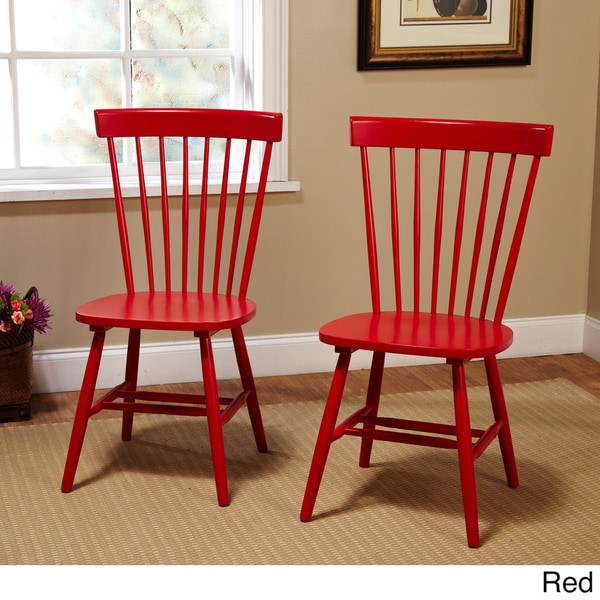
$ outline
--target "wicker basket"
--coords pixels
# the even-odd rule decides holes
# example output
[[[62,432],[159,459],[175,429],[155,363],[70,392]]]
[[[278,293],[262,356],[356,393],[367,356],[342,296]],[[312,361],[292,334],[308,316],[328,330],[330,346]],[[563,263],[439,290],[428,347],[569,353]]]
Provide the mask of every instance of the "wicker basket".
[[[33,348],[34,330],[30,327],[23,327],[20,331],[16,328],[8,332],[0,333],[0,421],[15,420],[28,420],[31,415],[31,395],[33,383]],[[30,290],[27,295],[38,292]]]

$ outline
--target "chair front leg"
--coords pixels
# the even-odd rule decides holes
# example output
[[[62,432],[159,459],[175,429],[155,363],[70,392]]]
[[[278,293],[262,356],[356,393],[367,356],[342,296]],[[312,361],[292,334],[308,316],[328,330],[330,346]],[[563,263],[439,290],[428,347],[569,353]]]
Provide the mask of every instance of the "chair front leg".
[[[468,546],[473,547],[479,547],[480,543],[476,486],[473,447],[464,365],[466,361],[459,360],[455,361],[449,361],[452,367],[453,390],[459,465],[464,514]]]
[[[519,481],[507,410],[496,356],[485,358],[485,363],[494,417],[496,421],[502,423],[498,436],[499,443],[508,484],[512,488],[518,487]]]
[[[259,404],[253,375],[244,336],[241,327],[232,329],[232,338],[237,362],[243,389],[250,392],[246,401],[246,404],[251,422],[257,448],[259,452],[268,452],[268,447]]]
[[[67,493],[72,490],[75,476],[90,415],[90,409],[93,401],[106,333],[106,329],[95,329],[80,392],[72,429],[61,486],[61,491]]]
[[[224,443],[219,397],[212,346],[209,334],[202,334],[199,338],[207,417],[207,421],[218,503],[221,506],[229,506],[229,498]]]
[[[322,419],[317,438],[314,452],[310,468],[300,514],[301,521],[307,522],[311,520],[318,492],[324,471],[330,447],[333,442],[333,435],[341,403],[351,357],[351,350],[342,350],[339,355],[332,382],[324,410]]]
[[[137,389],[141,332],[139,329],[130,329],[129,332],[126,363],[125,378],[126,385],[128,390],[133,391]],[[123,441],[131,441],[132,433],[134,412],[124,412],[122,418],[122,432],[121,437]],[[134,402],[134,400],[127,400],[127,402]]]

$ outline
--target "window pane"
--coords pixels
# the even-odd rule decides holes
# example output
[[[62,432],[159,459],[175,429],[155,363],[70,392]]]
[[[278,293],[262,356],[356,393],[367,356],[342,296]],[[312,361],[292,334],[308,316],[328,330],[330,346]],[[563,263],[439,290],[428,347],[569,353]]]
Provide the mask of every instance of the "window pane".
[[[132,46],[133,50],[148,49],[186,49],[229,48],[230,44],[231,0],[131,0],[132,28]]]
[[[21,161],[23,166],[64,166],[102,163],[106,161],[105,141],[96,138],[93,117],[93,108],[122,107],[121,74],[121,61],[112,59],[80,59],[75,61],[59,60],[19,60],[18,71],[20,89],[19,100],[20,115]],[[43,104],[39,99],[43,92]]]
[[[11,88],[8,67],[8,61],[2,59],[0,62],[0,130],[1,134],[0,153],[0,168],[14,168],[13,143],[12,111]]]
[[[0,52],[6,52],[10,50],[10,39],[8,17],[8,0],[0,0]]]
[[[141,59],[133,61],[133,105],[137,107],[185,107],[230,108],[230,83],[231,73],[230,60],[226,58],[216,58],[200,57],[198,58],[179,58]]]
[[[165,156],[168,161],[172,161],[179,164],[183,158],[183,141],[181,137],[173,138],[167,137],[165,140]],[[145,163],[157,163],[159,160],[159,144],[157,139],[153,138],[141,138],[142,155]],[[188,140],[188,155],[190,161],[203,161],[205,157],[205,138],[200,138],[190,137]],[[209,161],[223,161],[226,147],[225,141],[221,139],[211,139],[209,147]],[[231,171],[233,172],[237,166],[239,159],[243,150],[243,143],[238,140],[233,140],[231,147]],[[181,171],[180,164],[167,170],[171,173]]]
[[[121,17],[120,0],[16,0],[15,4],[16,40],[18,50],[43,50],[47,51],[121,49],[121,32],[120,25]]]

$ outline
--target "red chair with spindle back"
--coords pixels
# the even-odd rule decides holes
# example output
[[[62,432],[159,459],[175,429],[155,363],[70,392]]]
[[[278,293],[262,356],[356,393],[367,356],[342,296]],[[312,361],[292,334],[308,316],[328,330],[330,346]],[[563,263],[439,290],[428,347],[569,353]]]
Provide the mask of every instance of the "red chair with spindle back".
[[[345,435],[361,437],[359,465],[368,468],[374,440],[457,449],[468,546],[477,547],[480,543],[474,462],[497,436],[509,487],[519,486],[508,418],[496,356],[511,345],[514,333],[502,321],[522,239],[540,160],[551,153],[553,126],[532,124],[366,117],[350,118],[351,145],[360,148],[372,310],[342,317],[324,325],[319,332],[321,342],[334,346],[339,355],[317,439],[300,514],[301,521],[311,520],[331,444]],[[451,366],[455,423],[431,423],[381,416],[379,406],[386,353],[442,358]],[[492,406],[491,425],[485,429],[471,428],[464,364],[473,359],[484,359]],[[370,377],[364,406],[339,423],[339,412],[352,353],[359,349],[372,352]],[[390,281],[383,280],[384,266],[390,274]],[[387,173],[382,183],[373,174]]]
[[[267,445],[242,326],[253,318],[257,307],[247,296],[273,144],[281,140],[283,119],[280,113],[218,109],[111,109],[95,111],[97,136],[107,139],[127,292],[90,301],[76,309],[76,320],[89,326],[94,334],[74,420],[61,488],[63,492],[71,492],[89,418],[102,410],[123,411],[122,440],[130,440],[132,433],[134,412],[206,416],[219,505],[229,505],[229,497],[222,426],[245,404],[248,410],[258,450],[266,453]],[[187,394],[138,390],[141,330],[191,332],[199,341],[203,393]],[[94,395],[106,334],[112,327],[129,330],[124,381],[96,400]],[[211,338],[217,331],[230,330],[241,381],[241,391],[233,398],[219,398]],[[119,158],[132,150],[134,167],[128,178]],[[150,198],[150,182],[159,182],[158,197]],[[126,185],[138,185],[133,193]],[[248,185],[257,180],[256,190]]]

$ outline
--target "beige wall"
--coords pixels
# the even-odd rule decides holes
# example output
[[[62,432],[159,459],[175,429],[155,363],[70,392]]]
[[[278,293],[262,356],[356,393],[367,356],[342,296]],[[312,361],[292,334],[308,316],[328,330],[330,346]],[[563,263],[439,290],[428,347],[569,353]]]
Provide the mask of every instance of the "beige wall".
[[[356,0],[290,0],[290,88],[289,101],[290,175],[301,181],[302,192],[269,195],[251,295],[260,304],[256,320],[246,329],[250,335],[311,332],[341,311],[360,310],[366,306],[361,212],[357,192],[357,156],[348,148],[347,119],[350,114],[373,114],[532,121],[556,124],[554,155],[543,164],[520,266],[507,315],[513,318],[586,313],[588,303],[588,263],[590,255],[590,219],[592,207],[600,38],[600,3],[590,0],[568,3],[544,0],[535,4],[532,66],[510,67],[357,72],[356,67]],[[110,200],[0,203],[1,278],[24,289],[34,282],[51,302],[55,313],[53,333],[36,339],[36,349],[84,347],[90,341],[86,328],[74,322],[75,306],[93,296],[120,289],[122,278],[115,244]],[[600,313],[600,291],[590,299],[596,313]]]
[[[587,314],[596,319],[600,319],[600,278],[598,275],[600,272],[600,164],[596,160],[595,167],[591,224],[590,262],[589,271],[588,296],[588,303]],[[600,127],[597,127],[596,136],[596,155],[600,157]],[[598,114],[600,114],[600,93],[598,99]]]

